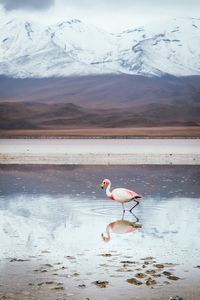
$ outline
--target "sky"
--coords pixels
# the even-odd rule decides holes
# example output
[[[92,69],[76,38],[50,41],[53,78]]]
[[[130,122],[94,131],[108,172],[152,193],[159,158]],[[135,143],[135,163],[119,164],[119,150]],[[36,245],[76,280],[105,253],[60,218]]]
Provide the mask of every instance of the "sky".
[[[111,32],[115,32],[138,26],[166,17],[200,17],[200,0],[133,0],[0,0],[0,8],[6,16],[15,17],[21,17],[41,22],[45,24],[53,24],[64,20],[73,19],[79,19],[87,23],[92,24]]]

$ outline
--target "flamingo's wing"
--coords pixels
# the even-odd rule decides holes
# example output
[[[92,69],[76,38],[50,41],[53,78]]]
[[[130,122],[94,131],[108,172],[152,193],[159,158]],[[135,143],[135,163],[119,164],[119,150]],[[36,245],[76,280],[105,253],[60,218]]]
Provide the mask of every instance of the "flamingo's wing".
[[[121,188],[117,188],[112,191],[112,195],[113,199],[114,200],[121,203],[125,202],[129,202],[130,201],[134,198],[142,198],[142,196],[138,194],[133,191],[127,189]]]
[[[143,198],[143,196],[131,190],[127,190],[128,193],[132,195],[132,198],[133,196],[136,200],[137,199]]]

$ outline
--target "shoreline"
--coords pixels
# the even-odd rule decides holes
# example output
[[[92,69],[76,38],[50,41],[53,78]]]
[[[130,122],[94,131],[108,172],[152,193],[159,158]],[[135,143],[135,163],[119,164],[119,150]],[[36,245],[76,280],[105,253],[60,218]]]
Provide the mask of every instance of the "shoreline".
[[[52,139],[30,139],[2,139],[0,142],[0,164],[46,164],[69,165],[138,165],[142,164],[179,165],[200,165],[200,139],[132,139],[125,140],[127,139],[83,139],[62,139],[58,140]]]
[[[105,154],[59,154],[53,155],[45,154],[24,154],[26,153],[8,155],[10,154],[0,154],[0,164],[28,164],[61,165],[200,165],[200,154],[186,155],[188,154],[151,154],[147,155],[139,154],[115,154],[111,153]]]
[[[29,139],[36,138],[38,139],[43,138],[47,138],[66,139],[70,138],[93,139],[106,139],[110,138],[114,139],[118,138],[123,139],[131,139],[140,138],[144,139],[153,138],[155,139],[160,138],[164,139],[167,138],[196,138],[200,138],[200,126],[169,126],[167,127],[140,127],[118,128],[77,128],[55,129],[21,129],[17,130],[17,129],[12,130],[0,129],[0,139],[13,138],[25,138]]]

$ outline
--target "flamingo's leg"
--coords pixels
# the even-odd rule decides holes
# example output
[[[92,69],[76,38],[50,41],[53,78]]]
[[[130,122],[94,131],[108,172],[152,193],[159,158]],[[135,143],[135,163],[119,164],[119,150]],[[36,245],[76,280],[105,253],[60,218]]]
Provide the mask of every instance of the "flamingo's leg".
[[[135,217],[136,221],[132,223],[134,223],[134,224],[139,222],[139,218],[132,212],[131,212],[134,217]]]
[[[124,215],[125,212],[124,203],[122,203],[123,213]]]
[[[132,210],[138,205],[139,205],[139,201],[135,200],[132,200],[136,202],[136,204],[129,210],[132,214]]]

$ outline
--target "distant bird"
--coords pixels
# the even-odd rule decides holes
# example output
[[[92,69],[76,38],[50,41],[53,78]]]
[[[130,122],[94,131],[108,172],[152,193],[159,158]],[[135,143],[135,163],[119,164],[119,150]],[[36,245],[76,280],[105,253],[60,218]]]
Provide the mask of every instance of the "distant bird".
[[[117,188],[112,190],[112,193],[110,189],[111,187],[111,181],[108,179],[104,179],[101,185],[101,187],[103,190],[105,186],[107,186],[106,190],[106,194],[110,199],[122,204],[123,209],[123,213],[125,212],[124,205],[124,203],[134,201],[137,203],[128,211],[132,212],[132,211],[139,203],[138,199],[144,198],[143,197],[143,196],[136,193],[136,192],[123,188]]]
[[[142,227],[142,224],[140,224],[136,222],[132,222],[125,220],[121,219],[123,220],[118,220],[109,224],[108,225],[106,228],[106,232],[107,236],[106,236],[102,233],[101,235],[103,240],[106,242],[110,241],[111,236],[110,235],[110,231],[115,232],[113,233],[121,234],[134,232],[138,229]]]

